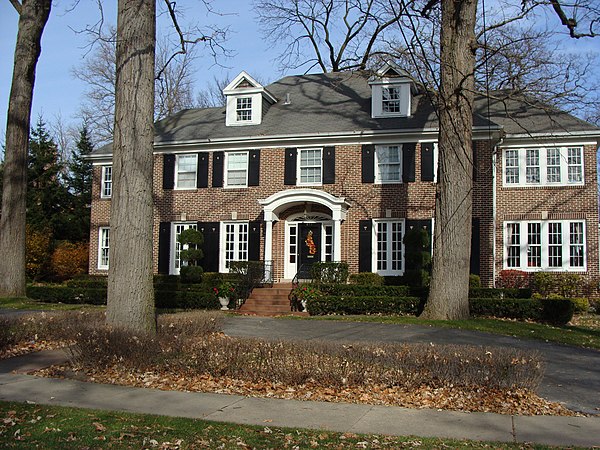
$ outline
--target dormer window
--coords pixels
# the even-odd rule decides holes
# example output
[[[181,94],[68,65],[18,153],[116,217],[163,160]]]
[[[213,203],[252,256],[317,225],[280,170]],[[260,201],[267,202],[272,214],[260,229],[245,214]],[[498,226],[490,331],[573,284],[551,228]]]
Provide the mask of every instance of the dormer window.
[[[252,121],[252,97],[243,97],[235,99],[237,100],[236,114],[238,122]]]
[[[400,92],[400,87],[382,87],[382,113],[401,113]]]
[[[264,87],[245,72],[241,72],[222,92],[226,97],[226,126],[238,126],[257,125],[261,124],[263,116],[269,106],[277,101]]]
[[[372,90],[372,118],[399,117],[409,117],[411,114],[411,110],[413,83],[410,77],[400,69],[387,63],[369,82]]]

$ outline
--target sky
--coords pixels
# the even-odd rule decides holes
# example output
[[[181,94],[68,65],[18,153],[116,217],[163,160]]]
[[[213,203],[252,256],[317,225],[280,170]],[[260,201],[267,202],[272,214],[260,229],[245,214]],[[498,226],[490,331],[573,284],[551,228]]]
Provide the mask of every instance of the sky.
[[[95,0],[54,0],[50,17],[42,38],[42,51],[37,67],[32,114],[32,124],[40,115],[48,122],[54,122],[58,116],[66,123],[80,123],[77,114],[86,85],[72,75],[72,68],[79,65],[89,50],[87,35],[77,32],[96,23],[100,16]],[[250,0],[213,0],[213,7],[221,14],[207,13],[201,0],[181,0],[177,2],[177,8],[185,8],[185,17],[187,21],[201,26],[210,24],[231,29],[225,47],[233,53],[230,58],[221,57],[216,64],[206,51],[199,49],[199,57],[195,62],[195,87],[198,92],[215,78],[233,78],[243,70],[262,82],[274,81],[285,75],[278,71],[274,58],[281,52],[282,48],[270,48],[267,41],[261,35]],[[0,0],[0,143],[4,142],[6,115],[12,72],[14,49],[17,33],[18,15],[8,0]],[[581,51],[600,50],[600,40],[588,40],[569,41],[567,51]],[[104,0],[105,24],[116,24],[116,0],[109,1]],[[536,17],[538,22],[543,21],[554,27],[561,27],[553,13]],[[163,16],[158,19],[158,29],[169,29],[168,17]]]
[[[96,23],[100,16],[95,0],[80,0],[75,9],[69,12],[76,0],[54,0],[50,17],[42,37],[42,52],[37,66],[32,113],[32,124],[41,115],[47,121],[52,121],[59,115],[66,122],[77,122],[77,113],[86,85],[72,75],[72,69],[86,57],[88,39],[85,35],[77,32]],[[231,27],[225,47],[234,53],[232,57],[220,57],[217,66],[205,50],[199,49],[199,57],[195,63],[195,85],[197,91],[216,77],[220,79],[227,77],[231,79],[244,70],[257,79],[269,82],[281,77],[273,60],[278,50],[270,49],[260,33],[252,11],[250,0],[214,0],[214,6],[221,14],[207,13],[200,0],[183,0],[176,3],[180,7],[187,7],[186,17],[200,25],[212,24]],[[0,143],[4,141],[9,93],[11,84],[15,43],[17,34],[18,15],[8,0],[0,0]],[[116,1],[104,1],[105,23],[116,25]],[[158,27],[165,29],[167,18],[163,16],[158,18]]]

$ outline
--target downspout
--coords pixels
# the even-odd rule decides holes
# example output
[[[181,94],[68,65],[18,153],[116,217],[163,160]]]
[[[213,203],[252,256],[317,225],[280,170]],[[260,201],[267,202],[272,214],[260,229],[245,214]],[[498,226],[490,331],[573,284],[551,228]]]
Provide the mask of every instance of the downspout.
[[[501,137],[495,145],[492,154],[492,221],[493,225],[492,234],[493,243],[492,248],[492,279],[494,289],[496,286],[496,254],[497,238],[496,234],[497,226],[497,159],[499,148],[505,140]]]

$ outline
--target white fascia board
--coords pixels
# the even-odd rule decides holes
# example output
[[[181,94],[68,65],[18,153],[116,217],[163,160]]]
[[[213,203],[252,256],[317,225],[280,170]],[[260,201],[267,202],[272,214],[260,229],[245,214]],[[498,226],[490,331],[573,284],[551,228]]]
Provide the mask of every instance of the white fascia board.
[[[236,86],[243,80],[241,79],[245,79],[255,88],[262,88],[262,85],[259,83],[245,71],[241,71],[223,90],[223,93],[227,95],[228,94],[232,94],[236,92],[246,88],[240,88],[236,89]]]

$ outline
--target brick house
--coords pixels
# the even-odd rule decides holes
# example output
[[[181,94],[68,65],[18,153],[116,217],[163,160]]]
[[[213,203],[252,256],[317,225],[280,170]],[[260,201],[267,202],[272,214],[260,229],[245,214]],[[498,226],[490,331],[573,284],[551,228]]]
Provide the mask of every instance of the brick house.
[[[432,230],[437,167],[437,119],[429,96],[404,74],[387,65],[379,74],[343,73],[290,76],[264,87],[243,71],[225,89],[226,107],[184,110],[155,124],[154,157],[154,272],[177,275],[180,267],[178,233],[193,226],[205,233],[204,270],[226,272],[231,261],[244,260],[271,261],[274,280],[291,280],[302,264],[318,261],[347,261],[351,272],[370,271],[389,276],[402,275],[405,269],[403,235],[414,226]],[[567,114],[523,99],[497,101],[479,96],[476,101],[473,135],[474,155],[473,236],[471,272],[479,274],[484,285],[491,286],[502,269],[572,271],[592,276],[599,276],[596,153],[600,138],[600,129]],[[111,146],[106,146],[93,152],[94,177],[90,245],[90,274],[107,273],[110,250]]]

